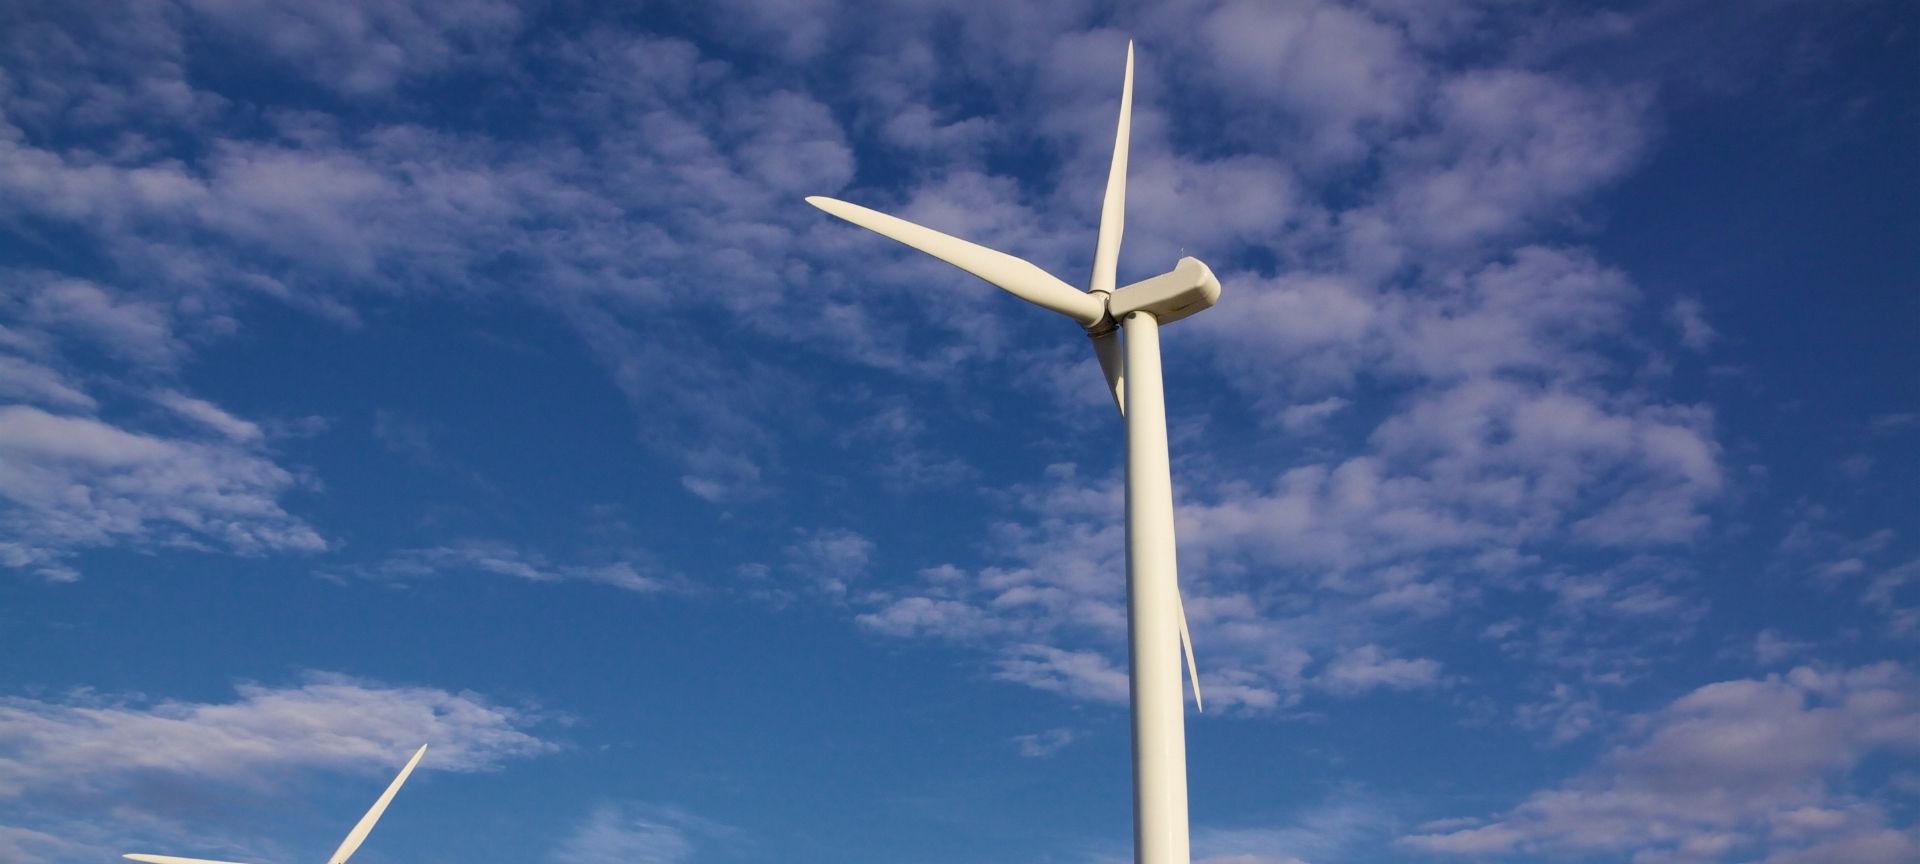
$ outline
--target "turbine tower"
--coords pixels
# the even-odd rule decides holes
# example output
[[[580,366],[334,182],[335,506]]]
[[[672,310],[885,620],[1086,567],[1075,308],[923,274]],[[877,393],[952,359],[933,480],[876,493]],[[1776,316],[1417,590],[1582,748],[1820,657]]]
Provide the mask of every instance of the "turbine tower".
[[[420,761],[428,748],[424,743],[411,758],[370,809],[354,827],[334,853],[328,860],[328,864],[345,864],[363,843],[394,797]],[[147,864],[231,864],[235,863],[183,857],[135,853],[123,855],[126,859]]]
[[[1066,315],[1086,330],[1126,429],[1126,500],[1127,578],[1134,779],[1135,861],[1139,864],[1190,864],[1181,660],[1183,653],[1198,709],[1201,703],[1197,672],[1177,581],[1173,505],[1159,342],[1160,327],[1213,306],[1222,288],[1207,266],[1192,257],[1182,258],[1170,272],[1116,289],[1116,271],[1123,225],[1133,77],[1133,47],[1129,41],[1118,126],[1088,291],[1082,292],[1027,261],[860,206],[825,197],[809,197],[806,201],[833,215],[934,256],[1041,307]]]

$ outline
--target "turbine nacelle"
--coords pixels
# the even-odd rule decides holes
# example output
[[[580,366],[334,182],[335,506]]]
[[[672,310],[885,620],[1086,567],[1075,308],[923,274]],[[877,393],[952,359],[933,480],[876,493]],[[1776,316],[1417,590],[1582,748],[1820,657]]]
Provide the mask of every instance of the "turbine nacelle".
[[[1170,272],[1131,284],[1117,290],[1107,299],[1108,315],[1116,322],[1135,312],[1148,312],[1163,326],[1214,306],[1221,294],[1221,285],[1206,264],[1192,257],[1183,257]]]

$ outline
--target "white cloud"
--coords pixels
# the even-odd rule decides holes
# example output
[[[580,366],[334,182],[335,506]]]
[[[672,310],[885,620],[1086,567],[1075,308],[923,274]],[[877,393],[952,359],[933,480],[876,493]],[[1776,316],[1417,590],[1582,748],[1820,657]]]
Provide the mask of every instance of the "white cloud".
[[[89,792],[123,784],[143,774],[161,774],[197,781],[257,783],[294,768],[386,772],[422,743],[432,744],[428,770],[485,771],[505,760],[548,752],[557,746],[527,731],[540,715],[493,703],[476,694],[423,687],[399,687],[315,672],[300,686],[240,685],[236,702],[202,703],[109,696],[83,691],[49,701],[11,696],[0,703],[0,797],[16,798],[54,790]]]
[[[1012,740],[1021,756],[1028,758],[1043,758],[1051,755],[1071,744],[1076,736],[1071,728],[1061,727],[1037,733],[1015,736]]]
[[[10,285],[9,298],[23,307],[17,311],[23,319],[48,330],[68,333],[91,341],[103,349],[134,362],[165,367],[174,363],[186,348],[174,334],[171,314],[162,304],[133,297],[84,280],[12,272],[4,274]]]
[[[1410,52],[1398,30],[1359,11],[1336,4],[1230,2],[1208,12],[1198,26],[1208,63],[1202,66],[1221,91],[1262,113],[1276,111],[1299,118],[1290,138],[1304,145],[1304,158],[1311,162],[1347,162],[1358,158],[1402,124],[1414,110],[1432,73]]]
[[[998,662],[997,678],[1080,699],[1123,705],[1129,698],[1130,686],[1126,673],[1101,653],[1089,651],[1070,651],[1043,645],[1022,645],[1011,650]]]
[[[1920,427],[1920,412],[1897,412],[1873,416],[1868,423],[1868,433],[1878,436],[1890,436]]]
[[[547,859],[555,864],[682,864],[695,859],[702,848],[739,842],[741,834],[737,829],[692,815],[676,808],[622,802],[599,804],[549,855]]]
[[[72,411],[89,411],[98,406],[96,402],[59,371],[44,364],[0,354],[0,396],[53,408]]]
[[[907,596],[887,599],[876,611],[858,614],[855,619],[858,624],[891,636],[930,636],[954,639],[967,639],[987,635],[1004,626],[988,611],[965,601],[925,596]]]
[[[1318,679],[1323,686],[1340,693],[1355,694],[1377,689],[1409,690],[1435,687],[1442,685],[1441,664],[1428,658],[1403,659],[1389,656],[1377,645],[1368,644],[1342,652],[1329,662]]]
[[[1379,212],[1411,248],[1451,252],[1528,230],[1556,217],[1555,209],[1622,175],[1638,156],[1646,136],[1643,95],[1630,90],[1585,87],[1526,70],[1492,69],[1465,72],[1440,85],[1432,106],[1432,130],[1394,144],[1383,208]]]
[[[1789,658],[1806,652],[1814,646],[1808,642],[1796,640],[1785,636],[1777,630],[1769,628],[1756,634],[1752,647],[1752,652],[1757,661],[1764,666],[1771,666]]]
[[[237,442],[252,443],[260,441],[264,436],[258,425],[234,416],[210,402],[173,390],[162,390],[151,395],[155,401],[185,418],[200,424]]]
[[[322,550],[327,544],[315,530],[280,507],[279,496],[299,485],[296,477],[249,448],[227,441],[193,441],[132,432],[93,418],[52,414],[29,406],[0,406],[0,497],[9,505],[0,514],[0,523],[15,540],[0,550],[0,563],[20,567],[54,563],[78,550],[105,545],[215,547],[241,554]]]
[[[541,46],[543,98],[531,123],[509,135],[386,110],[415,86],[502,48],[518,31],[520,15],[501,3],[343,5],[318,12],[281,2],[198,1],[149,23],[140,67],[181,93],[176,107],[147,121],[199,143],[189,150],[70,148],[12,105],[0,144],[0,189],[8,214],[77,229],[102,250],[96,302],[59,305],[110,342],[166,347],[256,293],[347,322],[364,292],[411,297],[525,296],[573,326],[633,406],[644,446],[676,462],[681,489],[722,509],[773,498],[791,477],[783,452],[840,390],[789,370],[822,357],[929,382],[1000,373],[1021,325],[1000,323],[1007,298],[796,204],[797,195],[886,179],[847,195],[1030,257],[1068,277],[1083,270],[1112,128],[1117,76],[1083,58],[1121,55],[1126,30],[1161,34],[1141,43],[1127,268],[1156,273],[1181,246],[1212,260],[1252,259],[1262,272],[1228,271],[1231,309],[1194,319],[1210,361],[1271,425],[1306,432],[1332,416],[1373,427],[1371,437],[1228,469],[1185,454],[1180,515],[1188,606],[1214,704],[1268,710],[1297,700],[1314,665],[1362,680],[1408,684],[1437,673],[1384,624],[1472,612],[1490,589],[1568,596],[1580,574],[1542,575],[1539,556],[1560,545],[1623,555],[1697,538],[1726,485],[1711,412],[1619,383],[1639,291],[1580,248],[1533,245],[1634,162],[1649,126],[1639,90],[1509,65],[1496,49],[1472,72],[1448,67],[1475,11],[1423,12],[1408,4],[1226,3],[1176,11],[1201,27],[1162,27],[1176,9],[1104,12],[994,2],[900,10],[857,31],[824,31],[812,4],[734,3],[710,13],[730,52],[656,35],[590,28]],[[1033,685],[1106,700],[1125,631],[1117,477],[1048,479],[993,529],[990,562],[957,578],[891,582],[873,574],[871,540],[820,533],[794,543],[785,568],[846,599],[858,624],[884,634],[952,639],[984,647],[994,668]],[[230,105],[189,85],[182,64],[206,25],[319,83],[358,109],[333,116],[282,105]],[[533,579],[602,577],[527,550],[470,543],[404,551],[373,569],[475,569]],[[904,430],[884,437],[890,458],[873,461],[899,485],[960,483],[972,474]],[[1606,578],[1592,607],[1685,618],[1685,594],[1649,579]],[[89,410],[59,364],[34,360],[33,396],[66,411]],[[844,83],[783,63],[830,47],[862,74]],[[1193,109],[1220,104],[1232,128],[1195,131]],[[28,64],[21,93],[75,72]],[[1263,583],[1308,587],[1306,608],[1279,603]],[[646,591],[656,577],[643,568],[608,581]],[[126,530],[88,542],[156,542]],[[1015,177],[992,167],[1012,160],[1035,166]],[[1066,372],[1096,381],[1080,353]]]
[[[871,564],[875,547],[872,541],[858,533],[847,529],[823,529],[810,532],[784,550],[787,570],[807,580],[818,590],[835,597],[843,596],[866,575]]]
[[[467,539],[440,546],[403,549],[375,562],[322,569],[322,575],[400,582],[445,575],[489,574],[536,582],[586,581],[644,594],[687,590],[683,580],[662,570],[646,552],[629,549],[600,561],[563,563],[554,561],[543,553],[499,541]]]
[[[1355,847],[1379,834],[1391,824],[1391,817],[1377,803],[1348,791],[1334,795],[1330,801],[1307,809],[1273,825],[1230,827],[1201,823],[1194,829],[1192,842],[1195,864],[1302,864],[1346,860],[1354,854]]]
[[[1718,338],[1718,332],[1707,322],[1704,304],[1695,297],[1682,297],[1675,300],[1669,309],[1669,317],[1679,332],[1681,344],[1690,350],[1704,353]]]
[[[1350,405],[1349,400],[1339,397],[1328,397],[1315,402],[1298,404],[1286,408],[1280,415],[1280,424],[1289,432],[1300,433],[1314,430],[1321,426],[1327,419]]]
[[[1545,732],[1550,743],[1557,745],[1574,740],[1596,730],[1606,717],[1598,698],[1590,693],[1581,693],[1565,681],[1554,682],[1545,700],[1517,705],[1515,709],[1515,723],[1521,727]]]
[[[1631,723],[1632,736],[1586,773],[1554,789],[1542,790],[1486,825],[1405,836],[1403,845],[1431,852],[1477,855],[1521,854],[1530,856],[1633,855],[1638,860],[1715,862],[1764,856],[1767,861],[1899,860],[1920,847],[1909,834],[1889,827],[1877,806],[1848,794],[1838,781],[1848,769],[1879,753],[1920,753],[1920,678],[1890,663],[1844,670],[1799,667],[1786,674],[1706,685]]]

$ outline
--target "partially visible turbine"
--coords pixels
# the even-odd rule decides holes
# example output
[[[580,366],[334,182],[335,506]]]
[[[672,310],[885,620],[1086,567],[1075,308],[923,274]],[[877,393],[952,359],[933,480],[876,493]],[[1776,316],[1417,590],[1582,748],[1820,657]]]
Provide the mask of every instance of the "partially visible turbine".
[[[1129,625],[1135,753],[1136,861],[1142,864],[1186,864],[1189,860],[1180,666],[1183,658],[1198,708],[1202,700],[1190,633],[1178,587],[1174,550],[1172,499],[1157,328],[1215,305],[1222,289],[1211,271],[1197,259],[1183,257],[1171,272],[1119,288],[1114,287],[1123,228],[1133,80],[1133,45],[1129,42],[1118,125],[1088,290],[1083,293],[1027,261],[854,204],[816,195],[805,200],[826,212],[955,265],[1020,298],[1071,318],[1088,333],[1112,398],[1126,420]],[[1174,650],[1172,624],[1177,632],[1179,658],[1165,652]],[[1118,336],[1122,328],[1128,331],[1124,346]]]
[[[363,816],[328,860],[327,864],[345,864],[363,843],[394,797],[420,761],[428,748],[424,743],[411,758],[368,812]],[[184,857],[133,853],[122,856],[127,859],[148,864],[231,864],[235,863]]]

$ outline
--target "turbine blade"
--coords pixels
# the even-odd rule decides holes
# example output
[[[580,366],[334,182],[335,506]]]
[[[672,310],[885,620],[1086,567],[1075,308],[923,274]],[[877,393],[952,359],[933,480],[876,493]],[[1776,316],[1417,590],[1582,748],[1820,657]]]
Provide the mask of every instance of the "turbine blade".
[[[1188,673],[1196,701],[1196,710],[1203,713],[1204,709],[1190,632],[1184,609],[1184,601],[1176,588],[1176,599],[1179,618],[1179,630]]]
[[[229,862],[174,856],[129,853],[122,856],[126,859],[149,864],[235,864],[235,862]]]
[[[1103,206],[1089,291],[1110,293],[1115,289],[1117,264],[1124,226],[1125,190],[1129,151],[1133,73],[1133,44],[1129,42],[1117,132]]]
[[[907,245],[962,269],[1020,298],[1070,317],[1084,327],[1095,326],[1105,314],[1105,299],[1077,290],[1029,262],[865,207],[822,196],[812,196],[805,199],[812,205],[832,215]]]
[[[1120,342],[1119,329],[1115,329],[1092,336],[1092,340],[1094,351],[1114,401],[1121,414],[1125,416],[1124,391],[1124,374],[1125,360],[1123,347]]]
[[[423,744],[370,809],[355,826],[337,850],[328,860],[328,864],[344,864],[362,844],[401,787],[408,778],[427,750],[427,745]]]

